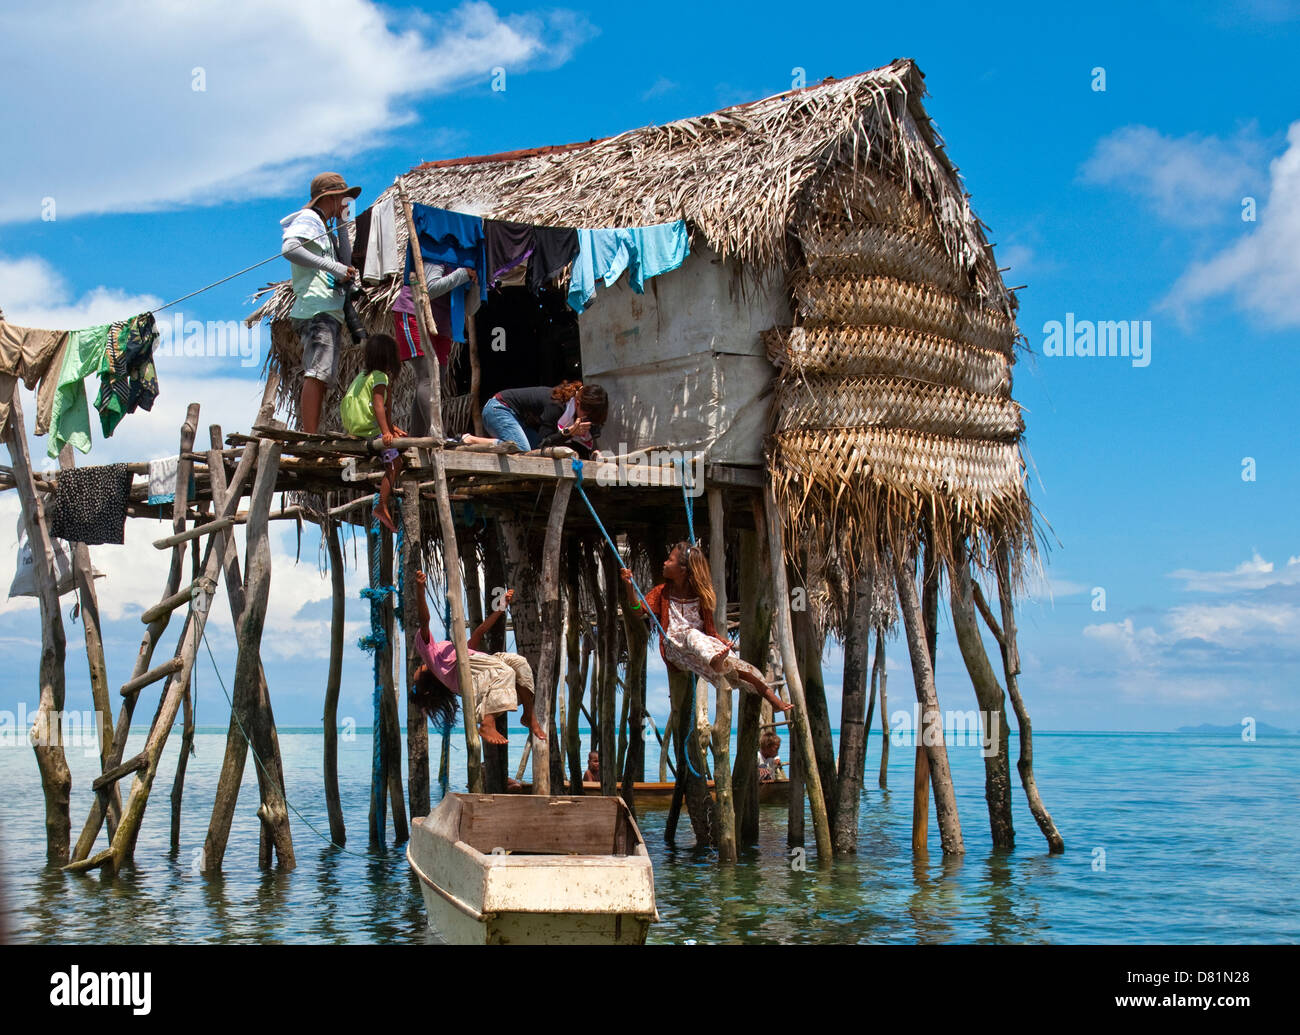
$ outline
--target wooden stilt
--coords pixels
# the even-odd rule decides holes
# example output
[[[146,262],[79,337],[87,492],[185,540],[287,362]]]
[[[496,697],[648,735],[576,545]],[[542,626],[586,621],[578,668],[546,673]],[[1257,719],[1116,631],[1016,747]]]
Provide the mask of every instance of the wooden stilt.
[[[204,849],[204,869],[211,874],[220,871],[242,779],[250,738],[260,710],[269,707],[269,692],[259,650],[256,662],[256,683],[243,691],[253,697],[241,696],[238,683],[232,689],[232,705],[225,752]],[[220,530],[209,543],[219,553],[231,616],[238,641],[248,599],[234,535],[230,530]],[[243,490],[235,486],[240,477],[239,468],[228,487],[221,451],[223,438],[220,426],[212,425],[209,430],[211,447],[208,453],[210,485],[215,506],[219,510],[237,506]],[[271,847],[268,829],[264,826],[259,829],[259,865],[269,868]],[[249,467],[260,457],[260,446],[249,445],[247,452]],[[260,766],[257,772],[260,796],[264,793],[265,775]],[[274,748],[274,768],[279,769],[278,745],[271,741]],[[269,420],[271,415],[264,402],[263,416]]]
[[[270,866],[269,847],[273,847],[281,870],[292,870],[296,865],[284,788],[283,769],[260,651],[271,581],[271,556],[268,532],[268,517],[276,480],[280,451],[279,445],[262,442],[259,448],[258,473],[250,503],[245,564],[244,603],[239,630],[233,696],[240,695],[242,683],[247,682],[246,695],[255,701],[251,731],[252,747],[260,764],[256,766],[261,802],[257,813],[269,845],[262,865]]]
[[[441,406],[441,394],[436,387],[440,382],[431,346],[422,350],[431,385],[430,400],[431,437],[438,443],[427,455],[433,466],[436,502],[447,574],[447,590],[452,612],[452,637],[457,657],[457,669],[464,721],[468,785],[471,793],[481,793],[484,789],[481,762],[481,747],[475,720],[476,708],[469,660],[459,553],[446,482],[445,461],[442,445],[444,434]],[[422,258],[409,199],[403,180],[398,179],[399,195],[408,231],[415,272],[411,283],[422,342],[432,343],[434,324],[429,305]]]
[[[622,770],[621,795],[635,817],[635,782],[644,778],[645,728],[647,721],[651,721],[646,709],[648,630],[642,611],[631,611],[622,597],[623,628],[628,657],[627,678],[623,688],[628,731],[628,747]]]
[[[922,707],[922,729],[917,731],[920,741],[917,762],[917,784],[923,775],[932,780],[942,847],[945,854],[962,854],[964,848],[944,739],[942,720],[935,687],[927,629],[923,620],[915,582],[915,575],[907,561],[895,559],[895,581],[898,588],[900,610],[907,636],[918,700]],[[914,815],[914,848],[916,844],[916,824]]]
[[[401,772],[402,757],[395,657],[398,649],[394,598],[390,593],[381,604],[386,637],[380,668],[381,702],[381,720],[383,739],[384,776],[392,812],[395,843],[400,845],[409,839],[409,832]],[[381,528],[381,583],[386,586],[395,585],[393,533]]]
[[[803,684],[798,666],[791,619],[790,602],[785,566],[784,532],[770,482],[765,485],[764,496],[778,639],[789,693],[794,706],[790,718],[805,759],[814,762],[805,766],[806,789],[813,820],[819,863],[828,866],[832,858],[832,846],[828,815],[817,765]]]
[[[982,750],[985,772],[985,796],[988,809],[992,842],[995,848],[1014,848],[1015,839],[1012,812],[1009,760],[1009,742],[1004,690],[998,682],[988,658],[980,634],[973,593],[974,584],[964,541],[955,536],[954,555],[950,570],[950,605],[956,638],[979,705],[981,730],[984,742],[992,746]]]
[[[870,637],[871,577],[865,576],[856,579],[850,590],[845,641],[837,787],[832,828],[836,854],[855,854],[857,849],[858,823],[866,755],[866,734],[871,719],[864,716],[867,692],[867,659]],[[874,703],[874,681],[871,698]]]
[[[493,608],[505,609],[502,594],[507,587],[516,587],[516,596],[510,611],[511,624],[514,628],[515,650],[526,658],[533,652],[530,665],[536,664],[538,643],[532,638],[536,629],[534,600],[522,597],[524,589],[534,584],[527,548],[522,541],[523,529],[518,523],[498,520],[487,531],[484,549],[485,600],[480,598],[475,548],[471,547],[469,562],[465,564],[466,602],[470,628],[476,628]],[[516,715],[502,712],[495,717],[497,731],[507,742],[501,745],[483,743],[484,784],[487,793],[503,793],[507,790],[510,725]],[[481,649],[489,653],[501,652],[507,649],[507,623],[504,616],[485,636]]]
[[[64,711],[66,642],[57,586],[57,576],[52,545],[34,481],[18,387],[16,380],[11,398],[7,442],[29,545],[32,552],[42,625],[42,647],[39,671],[40,689],[39,704],[29,736],[35,753],[45,800],[47,864],[60,867],[68,862],[70,851],[70,803],[71,775],[64,752],[61,716]],[[101,756],[101,764],[107,767],[109,759]]]
[[[109,693],[100,617],[89,550],[85,543],[72,544],[72,570],[85,643],[93,702],[94,702],[100,748],[101,772],[108,768],[113,742],[113,719],[111,698]],[[121,809],[120,792],[115,784],[110,790],[108,805],[108,828],[110,838],[115,832]],[[60,469],[72,469],[75,465],[72,445],[65,445],[59,456]]]
[[[828,821],[831,821],[832,841],[834,832],[832,804],[837,800],[838,780],[822,664],[825,639],[809,606],[791,613],[793,634],[799,673],[807,706],[807,719],[813,745],[813,755],[804,757],[806,764],[810,757],[818,772],[820,785],[828,803]]]
[[[416,638],[419,628],[419,594],[423,591],[416,581],[416,575],[420,567],[420,545],[423,541],[417,478],[407,478],[405,482],[405,491],[402,501],[402,514],[405,553],[403,560],[406,581],[404,586],[405,676],[402,682],[403,692],[398,696],[407,703],[408,802],[411,820],[430,814],[430,796],[428,722],[419,708],[410,706],[410,693],[414,684],[414,673],[422,662],[416,647]]]
[[[1038,791],[1033,771],[1032,723],[1018,686],[1020,663],[1016,639],[1016,623],[1010,583],[1008,550],[1000,544],[995,553],[995,566],[1002,620],[1000,629],[975,584],[975,599],[1002,649],[1007,691],[1017,718],[1019,747],[1018,771],[1031,812],[1049,845],[1049,853],[1056,854],[1064,851],[1064,842]]]
[[[716,690],[715,718],[711,737],[716,793],[715,804],[718,856],[719,863],[734,862],[737,858],[736,818],[733,794],[730,750],[733,690],[728,678],[719,678]],[[725,638],[727,627],[726,560],[725,552],[726,536],[722,495],[718,488],[707,490],[709,521],[709,560],[715,596],[714,625]]]
[[[601,609],[599,633],[601,657],[600,685],[599,689],[600,759],[601,794],[612,797],[617,792],[618,770],[616,760],[616,690],[619,599],[623,592],[619,563],[610,552],[602,550],[603,596],[597,598]]]
[[[876,631],[876,651],[872,676],[874,686],[878,677],[882,742],[881,762],[878,779],[878,787],[886,790],[891,736],[888,723],[886,658],[884,642],[885,638],[885,628],[881,624]]]
[[[547,739],[532,738],[533,793],[550,795],[551,791],[550,745],[558,736],[554,721],[554,703],[559,661],[559,638],[561,623],[559,584],[560,553],[566,513],[573,486],[573,479],[563,478],[557,482],[551,504],[543,550],[541,579],[540,610],[541,640],[540,661],[535,678],[535,710],[538,722],[544,727]]]
[[[743,530],[739,533],[740,551],[739,580],[741,657],[761,670],[766,667],[771,637],[772,612],[770,579],[763,540],[762,507],[755,507],[756,532]],[[736,834],[738,847],[757,844],[758,838],[758,792],[757,761],[763,700],[757,695],[742,692],[739,696],[737,724],[736,753],[732,779],[736,813]]]
[[[332,607],[331,612],[330,657],[323,713],[324,745],[323,769],[325,794],[331,839],[337,846],[346,845],[346,829],[341,806],[338,778],[338,736],[337,711],[341,680],[345,618],[345,583],[342,553],[338,525],[327,517],[322,530],[326,541],[330,567]]]
[[[581,702],[589,656],[584,649],[585,643],[582,636],[583,620],[581,616],[579,590],[580,583],[579,544],[571,543],[567,548],[565,559],[565,589],[567,614],[566,645],[568,699],[566,713],[567,723],[565,733],[569,770],[569,794],[583,794],[582,777],[584,762],[581,752],[580,727]]]

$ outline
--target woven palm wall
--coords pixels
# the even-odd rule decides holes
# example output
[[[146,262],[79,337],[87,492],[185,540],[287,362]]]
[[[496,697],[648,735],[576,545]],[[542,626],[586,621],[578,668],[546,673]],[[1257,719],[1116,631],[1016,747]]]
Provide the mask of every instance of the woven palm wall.
[[[1033,549],[1032,522],[1019,443],[1025,426],[1010,391],[1017,333],[1011,301],[982,299],[974,279],[952,260],[927,206],[896,181],[860,170],[848,181],[818,194],[793,228],[803,251],[791,277],[796,325],[767,332],[768,354],[780,369],[769,455],[774,489],[788,519],[789,540],[853,573],[866,561],[880,561],[887,551],[910,551],[926,536],[946,561],[956,535],[968,539],[977,558],[999,539],[1007,542],[1016,558]]]

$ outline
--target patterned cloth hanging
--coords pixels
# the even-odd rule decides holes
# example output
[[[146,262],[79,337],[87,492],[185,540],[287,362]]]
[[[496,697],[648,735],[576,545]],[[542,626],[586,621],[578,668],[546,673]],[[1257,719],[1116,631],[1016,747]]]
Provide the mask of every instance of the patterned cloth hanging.
[[[115,324],[109,333],[100,367],[101,387],[94,405],[100,414],[104,436],[110,438],[123,417],[139,408],[149,411],[160,392],[152,356],[158,335],[153,314],[144,313],[121,324]]]

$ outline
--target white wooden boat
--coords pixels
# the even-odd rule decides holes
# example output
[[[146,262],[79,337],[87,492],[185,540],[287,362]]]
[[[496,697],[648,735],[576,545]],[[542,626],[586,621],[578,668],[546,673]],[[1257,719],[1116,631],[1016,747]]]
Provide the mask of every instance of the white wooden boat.
[[[421,887],[432,927],[447,943],[460,944],[644,944],[649,924],[657,920],[652,866],[640,832],[625,803],[619,797],[448,794],[430,816],[414,820],[406,855]]]

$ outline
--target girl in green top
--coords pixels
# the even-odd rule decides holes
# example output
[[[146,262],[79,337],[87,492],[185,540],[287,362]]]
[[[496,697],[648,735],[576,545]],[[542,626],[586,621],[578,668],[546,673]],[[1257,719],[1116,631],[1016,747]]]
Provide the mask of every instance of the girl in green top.
[[[349,434],[369,439],[380,435],[385,448],[382,457],[386,470],[380,488],[380,499],[374,511],[381,523],[392,532],[397,532],[388,507],[392,490],[402,468],[401,453],[391,446],[393,439],[407,436],[405,431],[392,425],[388,416],[389,384],[397,375],[400,365],[396,341],[392,336],[380,333],[368,337],[365,344],[364,369],[352,382],[340,405],[342,423]]]

